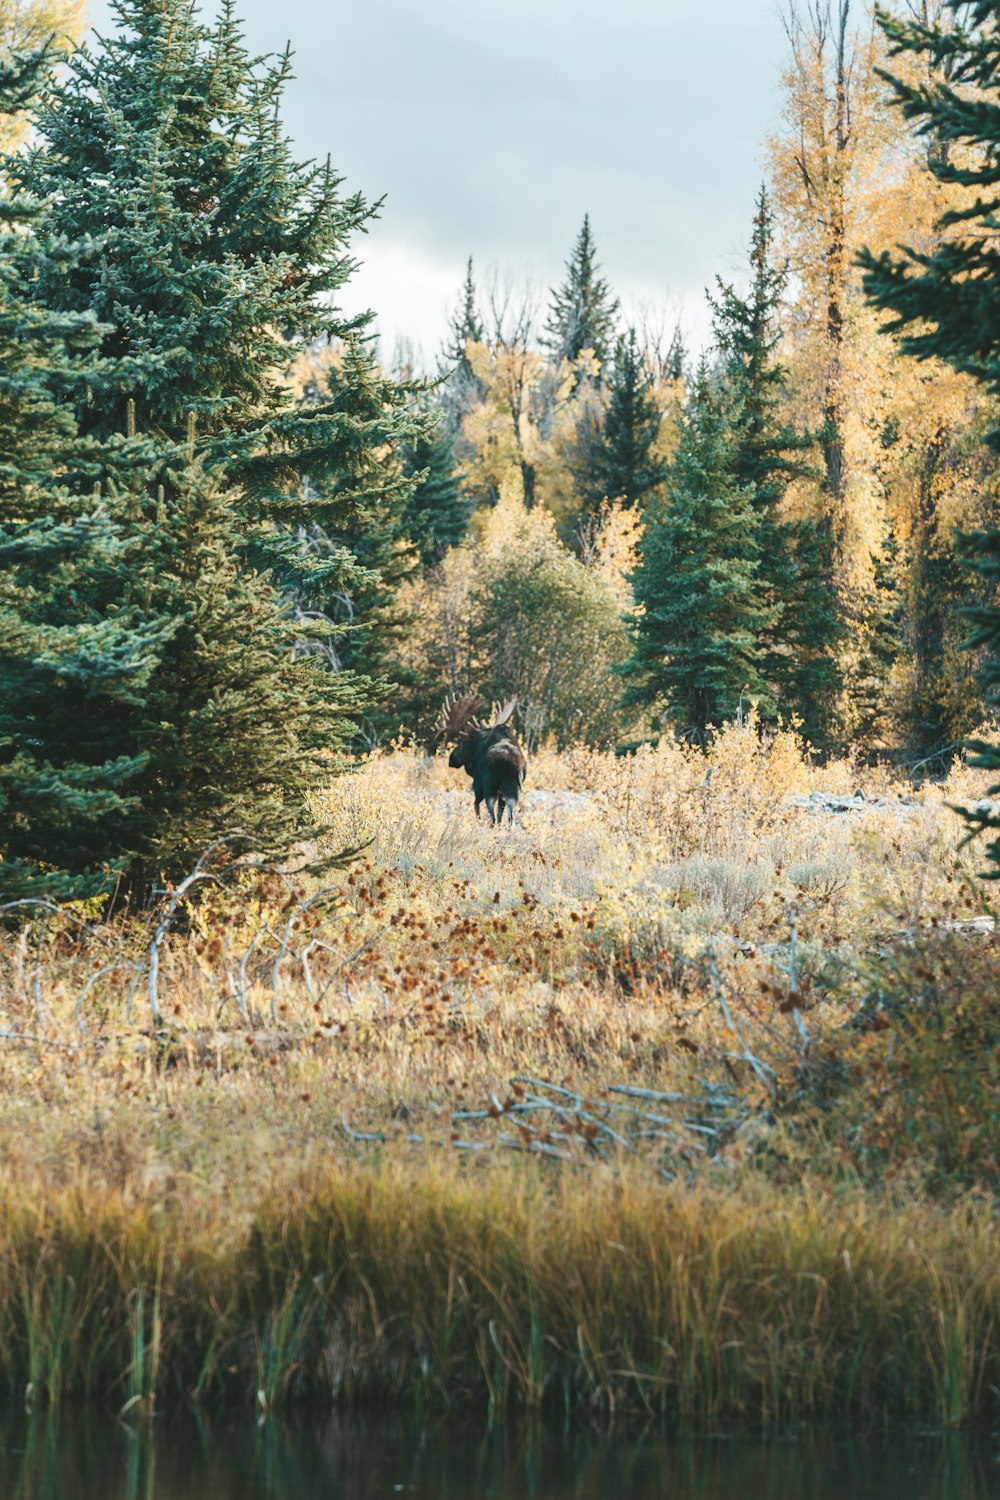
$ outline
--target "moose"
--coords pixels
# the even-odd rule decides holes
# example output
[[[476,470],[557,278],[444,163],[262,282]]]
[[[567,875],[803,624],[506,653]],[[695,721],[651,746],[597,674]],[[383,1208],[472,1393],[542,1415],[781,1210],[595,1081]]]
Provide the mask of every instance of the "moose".
[[[451,768],[464,768],[472,780],[477,820],[482,802],[486,803],[492,825],[502,821],[506,810],[510,822],[513,826],[521,788],[526,775],[527,760],[510,726],[517,700],[512,698],[497,714],[489,727],[482,726],[476,715],[484,703],[476,693],[467,693],[454,700],[445,700],[438,728],[438,742],[457,741],[448,759]]]

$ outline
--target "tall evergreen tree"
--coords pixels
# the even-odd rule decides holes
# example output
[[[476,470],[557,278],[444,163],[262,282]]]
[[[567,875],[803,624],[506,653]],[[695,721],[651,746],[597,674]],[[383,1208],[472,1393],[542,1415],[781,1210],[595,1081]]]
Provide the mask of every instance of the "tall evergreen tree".
[[[919,133],[949,147],[928,153],[928,169],[942,184],[967,190],[967,206],[948,212],[939,223],[943,235],[933,250],[861,255],[866,293],[875,306],[893,313],[885,331],[901,335],[902,350],[919,359],[938,358],[979,381],[995,397],[1000,395],[1000,278],[995,247],[1000,213],[1000,7],[985,0],[945,0],[955,19],[949,27],[877,13],[893,57],[914,55],[933,70],[930,80],[917,82],[885,72],[897,104]],[[983,678],[993,706],[1000,706],[1000,532],[994,527],[966,538],[964,557],[988,594],[986,602],[968,609],[974,627],[970,645],[984,648],[989,656]],[[1000,751],[981,744],[977,764],[1000,771]],[[970,819],[974,828],[998,833],[1000,816],[987,812]],[[1000,837],[993,837],[988,853],[995,866],[1000,866]],[[999,426],[990,435],[991,447],[1000,452]]]
[[[588,480],[592,507],[605,499],[621,499],[630,506],[643,504],[663,483],[667,472],[667,461],[654,450],[663,418],[655,397],[653,372],[648,365],[634,328],[629,328],[616,342],[607,404],[600,433],[592,449],[591,470]]]
[[[155,661],[172,628],[169,619],[122,598],[121,577],[136,563],[136,547],[91,488],[76,488],[64,480],[70,461],[78,472],[99,467],[100,455],[78,439],[72,408],[98,370],[96,350],[102,332],[89,315],[58,313],[28,299],[36,278],[71,267],[82,248],[38,232],[40,205],[31,199],[0,198],[0,899],[94,893],[104,887],[116,830],[133,809],[143,757],[111,743],[106,726],[120,713],[138,711]],[[48,61],[42,53],[0,68],[0,136],[39,86]]]
[[[674,330],[663,367],[663,377],[672,382],[679,382],[685,379],[688,366],[688,357],[682,328],[678,322]]]
[[[553,289],[543,342],[557,366],[562,360],[576,361],[585,349],[592,349],[603,371],[610,355],[619,303],[612,293],[608,282],[599,273],[595,246],[588,215],[586,215],[566,268],[566,276],[560,287]]]
[[[446,438],[453,443],[459,438],[463,419],[481,400],[484,389],[483,382],[475,373],[469,360],[469,345],[480,343],[484,340],[484,328],[480,311],[474,272],[473,258],[470,254],[457,309],[449,320],[447,337],[438,362],[441,381],[439,400]]]
[[[238,561],[239,512],[218,474],[194,458],[192,442],[150,497],[144,469],[134,468],[135,488],[82,503],[54,486],[35,496],[27,484],[0,511],[0,662],[0,803],[6,816],[0,842],[0,890],[7,896],[47,894],[62,898],[101,893],[144,901],[159,880],[177,878],[215,837],[238,834],[263,854],[281,855],[310,827],[307,793],[330,778],[329,748],[343,741],[349,728],[318,659],[294,652],[306,627],[295,627],[273,586]]]
[[[92,239],[96,249],[62,274],[40,274],[36,294],[57,310],[93,313],[105,329],[101,352],[147,359],[149,375],[125,382],[114,367],[94,383],[78,411],[81,433],[103,439],[123,428],[125,402],[134,400],[139,431],[171,452],[186,440],[188,416],[197,415],[199,453],[222,470],[244,520],[243,548],[284,586],[306,593],[316,606],[349,586],[350,555],[322,560],[296,545],[300,525],[335,528],[349,518],[377,526],[392,499],[367,471],[363,485],[306,491],[302,476],[333,467],[348,476],[353,453],[370,441],[367,424],[371,375],[362,359],[346,367],[360,371],[357,390],[338,390],[337,401],[296,410],[280,373],[295,355],[322,337],[357,346],[369,319],[346,319],[337,309],[338,295],[353,268],[347,242],[376,212],[359,194],[344,198],[331,166],[296,162],[280,122],[291,56],[259,62],[245,48],[231,0],[212,24],[200,19],[191,0],[113,0],[116,28],[96,49],[76,52],[38,119],[38,143],[15,175],[21,186],[47,201],[50,229],[73,240]],[[406,398],[388,378],[382,383],[378,440],[391,442],[407,433]]]
[[[757,199],[750,249],[750,283],[745,296],[718,278],[715,298],[709,297],[716,341],[734,403],[733,475],[737,484],[750,488],[757,517],[760,586],[770,620],[761,641],[763,670],[771,683],[778,710],[798,717],[812,743],[827,746],[833,733],[832,712],[841,683],[837,652],[840,628],[832,582],[833,542],[824,524],[805,517],[790,522],[781,513],[789,483],[812,472],[804,456],[815,438],[789,428],[782,418],[787,374],[777,355],[781,341],[780,313],[788,281],[788,269],[775,264],[773,253],[773,216],[764,186]]]
[[[399,442],[395,408],[386,409],[384,380],[368,345],[346,345],[329,369],[319,389],[313,389],[306,398],[332,409],[350,411],[359,439],[353,451],[319,456],[309,476],[310,490],[335,503],[338,496],[362,493],[367,485],[384,498],[377,524],[347,504],[339,523],[298,529],[299,546],[321,565],[334,565],[343,554],[351,557],[351,571],[340,591],[327,605],[327,616],[335,625],[311,645],[331,654],[341,678],[356,675],[366,684],[366,700],[356,741],[369,747],[388,729],[398,730],[397,688],[407,686],[397,646],[409,627],[399,603],[400,586],[416,572],[420,557],[412,534],[410,508],[417,474],[407,463],[409,442],[418,442],[435,427],[433,413],[418,410],[425,393],[418,387],[401,383],[394,386],[394,406],[406,399],[408,442]],[[303,622],[315,617],[304,592],[295,598]]]
[[[143,557],[125,597],[134,596],[144,612],[171,624],[142,695],[141,712],[122,715],[114,728],[114,742],[142,765],[129,787],[136,800],[125,827],[118,891],[143,899],[163,874],[173,878],[190,867],[193,857],[219,836],[237,834],[260,853],[279,856],[312,827],[308,794],[331,779],[330,748],[344,743],[353,726],[345,711],[356,706],[329,691],[330,675],[317,655],[297,652],[296,645],[315,636],[315,622],[292,623],[286,603],[269,580],[247,567],[239,558],[239,507],[217,468],[196,457],[192,419],[191,440],[164,472],[154,500],[143,485],[128,497],[131,525]]]
[[[881,552],[872,555],[872,577],[870,586],[848,600],[851,634],[845,658],[844,680],[851,706],[853,735],[861,744],[887,749],[887,726],[891,718],[891,687],[893,674],[901,653],[903,641],[903,612],[899,584],[898,545],[891,527],[887,525]]]
[[[844,683],[838,650],[844,634],[834,587],[834,540],[824,519],[806,515],[786,522],[780,536],[780,549],[776,554],[777,591],[771,597],[772,605],[785,604],[782,625],[777,628],[773,622],[764,629],[765,670],[774,687],[776,707],[785,716],[794,715],[807,739],[817,749],[828,750],[838,744],[839,728],[836,705]]]
[[[404,469],[417,482],[407,502],[405,522],[408,534],[419,553],[423,567],[429,567],[440,561],[445,552],[462,541],[467,531],[471,507],[469,500],[462,494],[455,462],[453,445],[445,433],[438,428],[408,444],[404,451]]]
[[[479,308],[472,255],[467,260],[466,271],[458,306],[448,323],[448,333],[443,352],[445,367],[469,369],[467,355],[467,344],[482,342],[484,335],[484,328]]]
[[[627,702],[663,710],[685,733],[699,733],[736,715],[744,691],[769,706],[758,637],[771,621],[759,581],[758,529],[753,487],[736,483],[733,470],[737,440],[733,402],[726,389],[714,389],[703,359],[682,424],[680,444],[670,468],[665,496],[651,505],[632,586],[640,608],[634,620],[635,651],[627,669]]]
[[[716,296],[709,296],[715,339],[723,358],[727,377],[733,383],[740,406],[735,462],[740,482],[753,486],[758,510],[773,528],[775,507],[783,497],[789,482],[807,472],[800,456],[811,440],[785,427],[780,416],[787,376],[776,355],[782,339],[779,316],[788,281],[788,269],[773,263],[773,217],[765,187],[761,188],[757,199],[750,249],[750,283],[745,297],[718,277]]]
[[[377,537],[402,510],[410,487],[393,449],[414,430],[411,393],[382,376],[368,352],[363,320],[344,321],[319,294],[336,292],[352,268],[345,240],[370,212],[360,199],[341,200],[331,171],[297,166],[277,118],[289,60],[261,67],[246,56],[231,7],[212,28],[200,24],[188,0],[121,0],[121,31],[96,54],[77,55],[42,115],[38,149],[14,167],[13,213],[44,193],[47,232],[82,247],[74,256],[38,257],[30,283],[36,308],[99,324],[99,354],[73,392],[82,440],[62,449],[55,467],[70,494],[98,476],[110,529],[103,568],[76,569],[73,580],[78,615],[103,625],[131,617],[138,658],[111,711],[83,721],[95,726],[87,764],[103,764],[118,796],[99,839],[64,862],[69,876],[87,874],[94,848],[121,874],[121,888],[142,900],[159,877],[176,875],[210,834],[239,831],[269,853],[281,853],[306,811],[307,793],[335,769],[330,759],[372,686],[361,673],[328,672],[310,647],[344,628],[332,619],[338,601],[373,585],[375,577],[338,534]],[[319,335],[340,336],[342,377],[323,400],[297,410],[280,374],[292,355]],[[58,745],[33,756],[43,777],[65,752]],[[28,862],[53,859],[38,838],[24,854]],[[115,443],[129,409],[138,437]],[[46,719],[48,693],[41,688],[35,718]],[[27,709],[3,730],[12,741]]]

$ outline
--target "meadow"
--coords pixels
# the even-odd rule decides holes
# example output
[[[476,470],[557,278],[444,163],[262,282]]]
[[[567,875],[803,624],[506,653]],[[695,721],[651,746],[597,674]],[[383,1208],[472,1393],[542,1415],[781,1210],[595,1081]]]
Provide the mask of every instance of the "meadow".
[[[316,799],[324,834],[288,869],[261,869],[235,839],[217,846],[151,913],[103,922],[84,906],[9,908],[0,951],[0,1384],[29,1405],[84,1395],[138,1416],[171,1399],[270,1408],[301,1400],[647,1410],[697,1419],[789,1422],[810,1414],[957,1424],[992,1411],[1000,1378],[1000,1252],[996,1230],[1000,1060],[1000,965],[987,885],[954,807],[985,796],[983,776],[960,763],[943,784],[911,785],[883,767],[814,763],[792,731],[763,735],[752,717],[695,748],[669,741],[633,756],[540,752],[532,761],[520,826],[496,831],[475,822],[467,779],[409,746],[370,758]]]

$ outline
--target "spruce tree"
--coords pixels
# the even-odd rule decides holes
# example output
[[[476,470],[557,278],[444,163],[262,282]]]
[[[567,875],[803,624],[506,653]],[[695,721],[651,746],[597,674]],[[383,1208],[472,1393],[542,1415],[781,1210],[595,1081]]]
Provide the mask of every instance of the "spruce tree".
[[[279,856],[307,824],[307,794],[336,769],[335,753],[373,688],[362,672],[326,671],[316,642],[339,642],[335,608],[378,582],[342,537],[378,538],[403,510],[410,487],[394,449],[413,430],[412,393],[381,376],[363,338],[364,319],[345,323],[320,294],[336,292],[351,268],[345,239],[369,214],[361,199],[342,200],[330,169],[298,167],[281,132],[278,111],[288,62],[262,68],[246,57],[231,7],[212,28],[201,25],[187,0],[121,0],[121,31],[96,54],[78,54],[44,110],[37,151],[11,169],[17,188],[9,211],[22,212],[44,192],[44,224],[54,243],[78,243],[79,253],[37,259],[28,279],[35,307],[99,327],[99,349],[72,393],[81,436],[62,446],[53,467],[68,495],[99,482],[104,531],[91,527],[102,565],[79,567],[64,586],[75,617],[106,631],[123,620],[134,657],[112,709],[82,715],[87,765],[104,766],[105,817],[99,836],[70,850],[61,866],[70,880],[95,878],[93,858],[119,873],[119,892],[144,901],[157,881],[188,868],[207,838],[237,831],[263,853]],[[41,684],[34,711],[5,708],[6,743],[27,743],[42,779],[59,770],[67,741],[32,740],[32,722],[53,724],[45,640],[25,641],[11,680]],[[344,359],[337,385],[306,409],[295,408],[280,371],[316,335],[338,336]],[[22,853],[31,868],[55,862],[54,846],[37,837]],[[29,798],[34,770],[21,758],[19,776]]]
[[[761,594],[771,620],[761,640],[763,671],[771,683],[777,710],[800,720],[807,738],[814,744],[828,746],[833,732],[832,711],[841,684],[837,653],[840,628],[832,582],[833,545],[821,522],[805,517],[790,522],[781,512],[789,483],[812,472],[804,456],[814,440],[811,434],[794,431],[782,420],[787,374],[777,355],[781,341],[780,313],[788,281],[788,268],[775,264],[773,253],[773,216],[764,186],[757,199],[750,249],[750,283],[745,296],[718,278],[716,297],[709,297],[715,338],[734,403],[733,479],[751,490],[757,518]]]
[[[386,732],[399,730],[399,689],[410,686],[397,652],[410,624],[398,601],[401,587],[419,568],[419,554],[411,533],[410,507],[417,474],[407,463],[408,444],[399,440],[397,407],[406,404],[405,430],[411,442],[418,442],[434,429],[434,414],[422,408],[427,392],[412,384],[394,383],[391,408],[385,405],[385,383],[370,347],[359,344],[346,347],[326,372],[324,381],[305,398],[352,414],[359,441],[346,457],[335,450],[325,459],[319,455],[309,475],[310,491],[330,501],[369,489],[383,498],[377,524],[347,504],[339,523],[299,530],[299,542],[319,567],[332,566],[345,554],[351,558],[353,571],[327,606],[327,617],[336,627],[319,642],[321,655],[332,640],[338,681],[357,678],[365,684],[366,699],[355,743],[368,748]],[[295,596],[301,617],[311,617],[307,593]]]
[[[588,215],[586,215],[566,268],[566,277],[560,287],[553,289],[543,344],[557,366],[564,360],[574,363],[585,349],[592,349],[603,371],[610,355],[619,303],[610,290],[609,284],[600,274]]]
[[[764,668],[773,686],[776,710],[786,717],[795,716],[807,741],[817,749],[830,750],[838,743],[839,727],[836,705],[844,683],[838,652],[844,634],[834,587],[834,543],[830,528],[821,517],[806,515],[786,521],[779,535],[780,547],[775,554],[777,586],[771,603],[784,605],[781,627],[772,622],[763,633]]]
[[[871,555],[872,573],[870,586],[847,598],[847,613],[850,629],[844,676],[852,713],[851,735],[863,745],[887,748],[887,726],[890,717],[889,703],[893,674],[901,653],[903,640],[903,613],[899,585],[898,547],[892,528],[887,526],[881,552]]]
[[[967,205],[947,213],[940,222],[941,237],[934,249],[861,254],[865,290],[872,304],[892,314],[885,331],[901,335],[902,350],[919,359],[937,358],[974,377],[995,397],[1000,394],[1000,273],[994,248],[1000,219],[1000,6],[981,0],[945,0],[955,19],[949,27],[894,18],[881,11],[877,15],[893,56],[915,57],[931,69],[931,79],[917,82],[885,72],[897,104],[919,133],[948,146],[928,154],[928,169],[942,184],[967,190]],[[992,706],[1000,706],[1000,607],[996,602],[1000,573],[1000,532],[994,527],[965,538],[964,559],[987,592],[987,602],[968,608],[973,630],[969,644],[988,653],[983,678]],[[979,744],[977,765],[1000,771],[1000,750]],[[969,819],[975,830],[1000,831],[1000,815],[984,812]],[[987,851],[995,866],[1000,866],[1000,838],[994,837]],[[992,447],[1000,452],[1000,425],[989,434]]]
[[[369,318],[346,319],[337,309],[338,295],[354,267],[347,244],[377,210],[357,194],[345,198],[330,164],[301,164],[294,158],[280,121],[291,56],[259,61],[246,51],[231,0],[215,22],[204,22],[190,0],[114,0],[115,32],[74,54],[38,119],[38,144],[15,175],[16,183],[47,201],[50,229],[73,240],[93,240],[96,249],[62,274],[41,274],[36,294],[54,309],[92,313],[105,329],[101,353],[145,360],[149,374],[127,380],[112,365],[78,407],[81,433],[102,440],[122,430],[126,402],[134,401],[138,430],[169,453],[185,442],[189,415],[197,417],[199,453],[223,474],[243,518],[242,548],[254,562],[318,608],[350,588],[350,554],[324,559],[297,544],[299,527],[380,524],[393,499],[391,472],[383,489],[368,471],[363,484],[339,483],[335,491],[307,489],[303,477],[334,468],[346,480],[358,449],[368,443],[371,373],[363,358],[344,367],[360,373],[357,387],[338,390],[337,400],[297,410],[281,374],[294,357],[321,338],[357,347]],[[406,396],[385,378],[377,440],[392,444],[408,433]]]
[[[673,383],[683,381],[686,377],[688,365],[688,357],[682,328],[679,323],[675,327],[663,366],[663,378]]]
[[[446,437],[453,443],[459,438],[464,417],[481,401],[484,390],[483,382],[475,373],[469,360],[469,345],[481,343],[484,337],[484,329],[480,312],[472,258],[470,254],[457,310],[449,320],[447,337],[438,361],[441,384],[438,398]]]
[[[484,334],[483,322],[479,311],[478,296],[475,280],[473,258],[470,254],[468,258],[459,304],[448,323],[448,333],[443,352],[443,360],[446,367],[462,369],[469,372],[467,349],[468,344],[482,342]]]
[[[139,608],[123,596],[121,580],[137,563],[137,546],[96,493],[68,484],[65,471],[72,466],[89,486],[103,456],[78,438],[72,407],[100,371],[96,351],[102,332],[90,315],[56,313],[28,296],[39,276],[64,273],[86,249],[39,232],[40,205],[30,198],[0,198],[0,898],[89,896],[105,888],[118,833],[137,805],[137,778],[145,763],[141,752],[126,752],[108,729],[119,715],[140,711],[151,673],[173,626],[168,617]],[[38,87],[48,64],[44,53],[0,68],[0,134]]]
[[[630,681],[625,701],[663,712],[687,734],[697,734],[734,716],[745,693],[769,705],[758,638],[771,619],[760,588],[758,530],[753,487],[737,483],[733,470],[737,441],[734,404],[725,387],[713,389],[706,360],[702,361],[682,423],[680,444],[669,471],[665,495],[649,508],[638,567],[631,578],[639,610],[633,622],[635,652],[625,671]]]
[[[419,553],[424,569],[440,561],[446,551],[464,540],[472,506],[461,490],[452,444],[439,425],[432,431],[419,437],[404,448],[404,470],[416,483],[406,505],[405,524],[409,537]]]
[[[607,404],[600,433],[592,449],[592,467],[588,482],[592,509],[604,499],[622,499],[627,506],[641,505],[663,484],[667,469],[666,460],[654,451],[663,417],[656,401],[653,372],[649,367],[634,328],[630,328],[616,342]]]
[[[121,862],[121,889],[142,899],[163,875],[175,878],[215,839],[233,834],[262,855],[281,855],[314,824],[308,809],[308,793],[332,778],[330,752],[352,729],[343,704],[329,689],[329,675],[317,655],[296,652],[297,641],[315,634],[314,622],[296,626],[272,582],[245,566],[238,554],[239,507],[217,468],[196,456],[193,439],[164,473],[154,498],[142,487],[127,498],[144,558],[133,589],[143,610],[170,620],[172,627],[144,690],[141,713],[125,715],[118,731],[142,768],[132,786],[138,802],[127,823],[128,859]]]
[[[732,382],[739,403],[738,438],[734,459],[739,482],[753,486],[757,507],[770,528],[776,524],[774,512],[791,480],[807,472],[800,455],[811,439],[790,430],[780,418],[787,376],[776,355],[782,339],[779,315],[788,281],[788,269],[773,263],[773,218],[765,187],[761,188],[757,199],[750,249],[750,283],[745,297],[718,277],[716,297],[709,296],[715,340],[723,358],[726,377]]]

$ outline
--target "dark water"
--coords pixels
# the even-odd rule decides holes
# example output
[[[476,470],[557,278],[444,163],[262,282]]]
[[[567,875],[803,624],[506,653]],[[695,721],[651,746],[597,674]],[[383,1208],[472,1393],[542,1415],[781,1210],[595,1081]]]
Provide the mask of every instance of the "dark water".
[[[134,1430],[103,1417],[83,1419],[64,1413],[57,1418],[36,1417],[0,1423],[0,1497],[5,1500],[372,1500],[623,1500],[968,1500],[1000,1497],[1000,1440],[915,1435],[890,1441],[821,1438],[807,1435],[770,1441],[728,1435],[687,1440],[633,1427],[608,1431],[509,1426],[487,1431],[466,1426],[344,1419],[288,1425],[158,1420]]]

